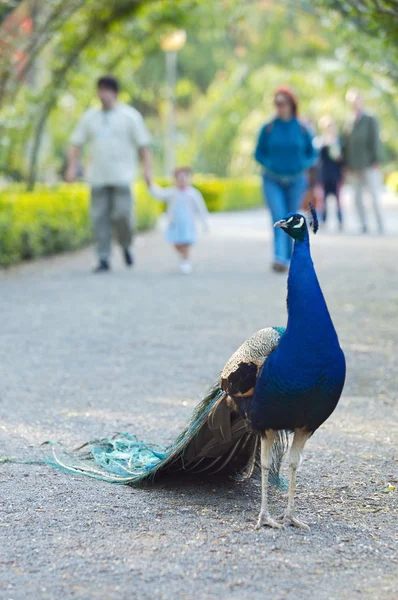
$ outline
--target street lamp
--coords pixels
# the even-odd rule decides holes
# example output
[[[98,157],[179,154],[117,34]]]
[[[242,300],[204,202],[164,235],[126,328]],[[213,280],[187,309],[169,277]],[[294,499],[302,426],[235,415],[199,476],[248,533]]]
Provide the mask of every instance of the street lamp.
[[[165,52],[166,62],[167,95],[168,103],[168,108],[166,118],[166,123],[164,145],[164,161],[165,175],[169,177],[175,167],[176,143],[176,94],[177,72],[177,57],[178,51],[182,49],[186,41],[186,32],[183,30],[176,30],[161,38],[161,49]]]

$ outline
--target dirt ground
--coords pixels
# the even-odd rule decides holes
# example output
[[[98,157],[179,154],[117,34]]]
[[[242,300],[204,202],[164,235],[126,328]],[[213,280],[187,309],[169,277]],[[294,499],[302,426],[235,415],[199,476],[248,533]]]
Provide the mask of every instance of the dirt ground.
[[[260,504],[260,486],[253,481],[243,485],[181,485],[132,488],[76,477],[38,465],[0,464],[0,598],[6,600],[39,599],[186,599],[251,598],[337,600],[392,598],[398,591],[398,531],[397,524],[398,462],[397,436],[398,342],[398,212],[387,206],[388,236],[358,236],[352,219],[345,234],[336,234],[331,227],[311,239],[315,266],[347,357],[348,375],[343,397],[331,418],[309,441],[298,480],[297,513],[312,526],[310,533],[292,529],[253,531]],[[184,424],[196,402],[240,343],[260,327],[285,324],[286,276],[272,274],[267,214],[259,212],[212,216],[212,230],[195,251],[195,271],[189,278],[178,274],[176,260],[158,232],[140,236],[136,248],[137,267],[132,271],[125,270],[116,248],[113,272],[100,277],[88,273],[93,260],[91,249],[15,268],[0,274],[1,353],[0,376],[0,456],[35,459],[49,451],[39,447],[46,440],[59,441],[72,448],[89,439],[127,430],[150,442],[169,443]],[[286,501],[286,492],[272,490],[271,511],[277,515]]]

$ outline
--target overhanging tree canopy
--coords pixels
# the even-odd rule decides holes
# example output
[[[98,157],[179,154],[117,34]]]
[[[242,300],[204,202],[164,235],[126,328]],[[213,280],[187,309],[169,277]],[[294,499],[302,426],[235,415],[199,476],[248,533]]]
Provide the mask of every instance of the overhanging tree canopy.
[[[393,108],[398,78],[394,47],[388,49],[397,24],[389,22],[384,11],[397,10],[395,0],[378,0],[383,9],[380,15],[372,1],[307,0],[168,0],[26,0],[13,3],[14,12],[0,12],[0,44],[3,50],[0,54],[0,164],[6,172],[25,176],[28,170],[31,183],[35,180],[44,131],[49,133],[44,144],[49,163],[61,160],[71,125],[92,100],[94,80],[100,73],[113,70],[123,79],[126,101],[133,101],[153,122],[155,131],[160,132],[164,100],[164,57],[159,46],[160,37],[167,27],[184,27],[188,32],[188,42],[179,58],[180,74],[177,92],[180,129],[180,144],[186,158],[195,162],[200,169],[224,174],[233,159],[238,164],[242,137],[256,125],[255,108],[262,105],[267,85],[273,86],[279,77],[289,80],[301,93],[306,107],[316,115],[323,108],[309,101],[309,90],[319,91],[326,99],[344,97],[344,89],[354,81],[370,89],[373,85],[378,98],[382,93]],[[9,8],[12,3],[0,0],[0,8]],[[376,28],[380,28],[381,35],[374,35]],[[155,147],[160,137],[155,135]]]
[[[317,7],[338,12],[343,18],[340,33],[344,35],[345,41],[351,45],[353,49],[357,51],[364,60],[368,60],[385,68],[389,76],[393,78],[398,86],[398,0],[313,0],[309,3]],[[356,31],[368,38],[367,43],[363,43],[363,38],[352,33]]]

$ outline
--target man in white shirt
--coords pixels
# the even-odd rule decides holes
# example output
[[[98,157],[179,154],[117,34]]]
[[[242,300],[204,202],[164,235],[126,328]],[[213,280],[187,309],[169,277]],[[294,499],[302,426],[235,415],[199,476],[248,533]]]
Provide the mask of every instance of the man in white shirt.
[[[133,200],[131,192],[131,186],[137,176],[139,161],[143,164],[144,174],[147,184],[151,185],[150,137],[141,114],[135,109],[117,101],[119,86],[117,79],[112,76],[103,76],[97,81],[98,95],[103,107],[90,109],[84,113],[72,135],[65,180],[71,182],[76,179],[78,165],[84,145],[89,144],[91,161],[87,178],[91,186],[91,213],[99,261],[95,273],[105,272],[110,269],[112,222],[115,227],[126,265],[131,266],[134,262],[130,247],[133,236],[133,221],[132,216]]]

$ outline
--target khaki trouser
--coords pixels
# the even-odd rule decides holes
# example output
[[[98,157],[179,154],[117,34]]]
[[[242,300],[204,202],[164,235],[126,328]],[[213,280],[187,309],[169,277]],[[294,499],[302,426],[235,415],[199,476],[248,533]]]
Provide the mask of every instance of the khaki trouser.
[[[114,226],[119,244],[126,249],[130,247],[133,237],[133,200],[130,187],[126,185],[122,186],[99,186],[92,187],[91,194],[91,214],[94,232],[97,245],[97,251],[98,255],[101,260],[108,260],[111,252],[112,224]]]
[[[382,185],[381,172],[376,168],[368,168],[363,170],[353,171],[350,172],[350,180],[353,186],[356,206],[360,221],[363,228],[367,229],[367,220],[364,202],[364,193],[367,189],[373,201],[373,208],[378,226],[379,232],[384,232],[381,202]]]

